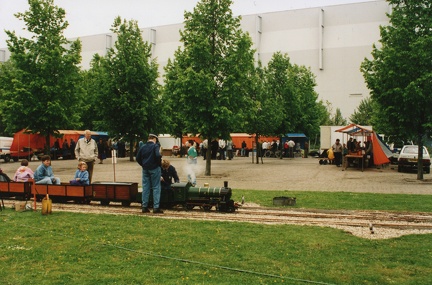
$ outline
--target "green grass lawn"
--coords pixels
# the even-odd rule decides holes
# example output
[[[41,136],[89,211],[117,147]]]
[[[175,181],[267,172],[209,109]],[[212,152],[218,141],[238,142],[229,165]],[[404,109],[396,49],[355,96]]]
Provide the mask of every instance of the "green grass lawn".
[[[348,210],[377,210],[419,212],[432,212],[432,195],[383,194],[369,193],[335,192],[292,191],[267,191],[245,190],[233,190],[233,199],[240,202],[243,195],[246,202],[251,202],[256,203],[262,206],[273,207],[273,197],[296,197],[296,206],[286,208],[303,208],[322,209],[337,210],[341,209]]]
[[[371,240],[356,237],[342,231],[325,227],[280,225],[266,225],[232,222],[202,221],[165,219],[148,215],[126,216],[83,214],[56,212],[54,203],[52,215],[42,216],[40,212],[16,212],[10,209],[0,212],[1,236],[0,251],[0,280],[4,284],[432,284],[432,235],[414,235],[385,240]],[[328,209],[373,209],[397,211],[430,211],[431,196],[417,195],[387,195],[340,193],[240,191],[234,191],[240,200],[243,194],[247,201],[270,206],[272,196],[296,196],[298,200],[296,207]],[[395,202],[400,206],[391,206]]]

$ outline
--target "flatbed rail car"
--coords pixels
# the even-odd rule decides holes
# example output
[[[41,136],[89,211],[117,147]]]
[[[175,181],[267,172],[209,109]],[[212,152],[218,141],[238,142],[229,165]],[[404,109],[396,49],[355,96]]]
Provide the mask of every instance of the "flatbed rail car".
[[[107,205],[111,202],[121,202],[124,207],[130,206],[131,202],[135,202],[138,195],[138,183],[128,182],[95,182],[91,185],[93,188],[93,201],[99,201],[103,205]]]
[[[138,191],[138,183],[128,182],[96,182],[87,186],[72,185],[68,183],[63,183],[60,185],[36,184],[32,181],[28,182],[0,182],[0,198],[14,198],[18,200],[28,200],[34,197],[39,201],[43,199],[48,194],[53,201],[54,202],[66,202],[73,201],[77,203],[89,203],[92,201],[99,201],[103,205],[107,205],[111,202],[121,202],[123,206],[130,206],[131,202],[136,202],[136,199]]]
[[[31,191],[32,183],[30,182],[2,182],[4,181],[0,182],[0,198],[11,198],[13,197],[18,200],[27,200],[31,198]]]
[[[32,184],[32,195],[34,195],[38,201],[42,200],[47,194],[54,202],[64,203],[69,201],[73,201],[77,203],[90,203],[93,199],[93,190],[92,185],[84,186],[76,185],[72,185],[68,183],[63,183],[59,185],[49,184]]]
[[[135,202],[138,190],[138,183],[128,182],[95,182],[90,185],[84,186],[76,185],[72,185],[68,183],[63,183],[60,185],[56,185],[34,184],[32,188],[32,194],[37,196],[38,201],[47,195],[55,202],[64,202],[73,201],[77,203],[86,203],[88,204],[92,201],[98,201],[103,205],[109,205],[110,202],[121,202],[123,206],[130,206],[131,202]]]

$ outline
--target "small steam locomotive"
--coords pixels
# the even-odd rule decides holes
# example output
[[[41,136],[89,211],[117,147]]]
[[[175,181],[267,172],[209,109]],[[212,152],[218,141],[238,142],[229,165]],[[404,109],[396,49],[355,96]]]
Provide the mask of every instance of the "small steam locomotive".
[[[78,203],[84,203],[89,204],[93,201],[99,201],[101,205],[108,205],[112,202],[121,202],[122,206],[130,206],[132,202],[142,203],[142,193],[138,191],[138,183],[130,182],[95,182],[90,185],[84,186],[71,185],[67,182],[60,185],[50,185],[36,184],[32,181],[29,182],[0,182],[0,198],[14,198],[20,200],[27,200],[34,198],[39,201],[47,195],[55,202],[67,202],[72,201]],[[217,211],[232,213],[240,206],[231,199],[232,191],[225,182],[223,187],[194,187],[189,183],[176,183],[172,184],[170,189],[165,189],[161,191],[161,197],[160,204],[161,208],[168,209],[176,207],[182,207],[188,210],[199,207],[206,211],[210,211],[214,207]]]

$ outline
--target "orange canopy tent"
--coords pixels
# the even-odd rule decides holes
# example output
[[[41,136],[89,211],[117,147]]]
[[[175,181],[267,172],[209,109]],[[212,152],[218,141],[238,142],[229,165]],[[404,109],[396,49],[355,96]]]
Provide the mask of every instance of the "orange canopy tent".
[[[33,134],[28,130],[24,129],[14,134],[13,141],[10,150],[12,157],[24,157],[30,155],[34,153],[38,153],[43,151],[46,142],[44,136],[38,133]],[[80,137],[84,135],[84,130],[58,130],[61,137],[57,138],[50,136],[50,143],[49,147],[52,147],[57,139],[59,140],[60,148],[66,139],[69,143],[72,138],[76,143]],[[102,135],[106,135],[106,133],[96,132],[91,132],[92,137],[97,137]]]
[[[347,126],[343,127],[340,129],[336,130],[336,132],[341,132],[351,136],[363,136],[367,139],[369,138],[372,143],[372,147],[373,159],[374,165],[379,165],[386,164],[390,163],[389,156],[391,156],[391,152],[379,138],[375,132],[364,127],[360,125],[351,123]]]

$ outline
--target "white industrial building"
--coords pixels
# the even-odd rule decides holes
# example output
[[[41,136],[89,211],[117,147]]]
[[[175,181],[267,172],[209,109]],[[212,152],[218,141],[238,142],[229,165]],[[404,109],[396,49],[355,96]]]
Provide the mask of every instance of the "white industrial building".
[[[279,51],[288,54],[292,63],[309,67],[316,76],[316,90],[319,95],[319,99],[330,102],[334,110],[340,108],[344,117],[348,119],[358,106],[361,100],[368,97],[369,93],[359,66],[365,57],[371,58],[372,44],[378,44],[380,37],[379,26],[390,24],[386,13],[390,13],[391,9],[387,2],[382,0],[377,1],[284,11],[242,16],[241,29],[249,33],[254,43],[253,48],[257,50],[256,59],[261,61],[265,67],[274,53]],[[144,40],[152,44],[152,56],[157,59],[162,83],[163,68],[181,44],[179,31],[184,28],[183,23],[141,29]],[[104,56],[107,50],[113,46],[116,39],[114,34],[109,33],[82,37],[82,69],[88,69],[93,55],[97,53]],[[8,59],[10,55],[6,49],[0,49],[0,62]]]

